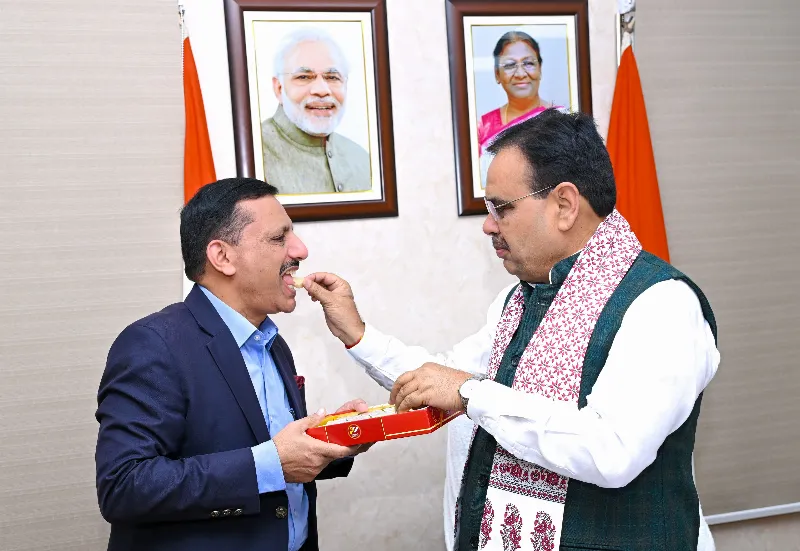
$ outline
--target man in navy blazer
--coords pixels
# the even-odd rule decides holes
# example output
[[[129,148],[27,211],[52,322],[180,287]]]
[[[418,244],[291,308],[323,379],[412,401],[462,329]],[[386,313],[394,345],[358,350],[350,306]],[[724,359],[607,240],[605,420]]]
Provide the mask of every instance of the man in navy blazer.
[[[304,430],[319,423],[324,410],[307,417],[303,379],[297,375],[291,352],[268,315],[295,310],[296,303],[292,275],[307,254],[272,186],[257,179],[225,179],[203,187],[181,212],[181,244],[187,277],[196,283],[184,302],[175,304],[129,325],[112,344],[98,393],[96,467],[98,499],[102,515],[111,525],[108,551],[224,551],[317,551],[315,480],[348,475],[355,455],[364,450],[325,443],[308,436]],[[339,409],[367,410],[365,402],[356,399]]]

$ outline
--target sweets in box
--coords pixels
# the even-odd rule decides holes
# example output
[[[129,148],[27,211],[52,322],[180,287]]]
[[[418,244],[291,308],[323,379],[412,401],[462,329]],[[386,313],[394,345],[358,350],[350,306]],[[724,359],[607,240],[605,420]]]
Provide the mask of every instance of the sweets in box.
[[[462,413],[461,411],[445,411],[440,409],[429,407],[398,413],[393,405],[385,404],[368,408],[368,412],[360,413],[354,411],[329,415],[324,418],[319,425],[305,431],[311,436],[320,440],[344,446],[350,446],[431,433]]]

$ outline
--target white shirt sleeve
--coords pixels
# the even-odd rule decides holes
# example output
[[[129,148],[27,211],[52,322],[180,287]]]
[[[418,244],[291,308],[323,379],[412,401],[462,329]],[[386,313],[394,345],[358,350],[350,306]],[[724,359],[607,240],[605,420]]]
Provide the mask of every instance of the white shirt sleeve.
[[[703,316],[699,301],[689,286],[675,279],[655,284],[635,299],[627,311],[611,348],[605,365],[587,399],[587,406],[579,411],[575,403],[557,402],[538,396],[516,391],[490,380],[480,382],[472,392],[468,408],[469,417],[494,436],[500,445],[519,458],[540,465],[560,474],[603,487],[622,487],[629,483],[654,461],[658,450],[668,436],[683,424],[693,409],[696,400],[715,374],[720,358],[711,331]]]
[[[486,373],[496,327],[501,317],[506,298],[516,283],[502,290],[494,300],[487,311],[486,324],[476,333],[456,344],[450,351],[434,354],[421,347],[406,345],[398,339],[384,334],[367,323],[364,335],[359,343],[347,352],[365,369],[366,373],[385,388],[390,391],[395,380],[404,373],[418,368],[427,362],[433,362],[464,371],[479,374]]]

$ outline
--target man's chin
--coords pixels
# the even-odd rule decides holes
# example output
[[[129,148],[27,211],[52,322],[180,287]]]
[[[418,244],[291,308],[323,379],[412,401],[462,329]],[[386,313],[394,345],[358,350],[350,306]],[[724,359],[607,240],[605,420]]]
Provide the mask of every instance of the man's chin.
[[[341,119],[341,112],[338,111],[333,114],[318,115],[307,113],[296,124],[300,129],[308,134],[319,137],[325,137],[333,134]]]
[[[324,126],[316,124],[306,124],[299,128],[306,133],[313,136],[320,137],[326,137],[332,134],[335,130],[335,126],[328,124],[324,125]]]
[[[292,313],[296,309],[297,303],[296,298],[284,298],[279,306],[279,311],[282,313]]]
[[[503,261],[503,266],[509,274],[516,277],[520,277],[520,270],[518,265],[512,259],[508,258],[503,258],[502,263]]]

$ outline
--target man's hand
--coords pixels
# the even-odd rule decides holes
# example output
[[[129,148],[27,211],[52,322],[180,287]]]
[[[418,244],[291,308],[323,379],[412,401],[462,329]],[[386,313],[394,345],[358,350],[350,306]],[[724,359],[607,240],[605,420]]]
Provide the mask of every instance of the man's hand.
[[[284,474],[284,478],[287,483],[306,483],[314,480],[321,471],[333,460],[355,455],[359,452],[358,447],[346,447],[324,442],[307,435],[305,431],[319,424],[324,416],[324,410],[319,410],[317,413],[290,423],[273,438]]]
[[[332,334],[341,340],[345,345],[350,346],[358,342],[364,334],[365,324],[358,313],[351,288],[347,281],[331,273],[318,272],[306,276],[303,285],[313,301],[318,301],[322,305],[327,325]]]
[[[457,370],[437,364],[429,362],[417,369],[403,374],[396,380],[391,393],[389,402],[395,405],[398,412],[426,406],[430,406],[451,411],[463,409],[459,392],[460,386],[471,377],[470,373]]]
[[[366,402],[362,399],[355,399],[347,402],[335,411],[336,414],[352,411],[355,411],[359,413],[363,413],[367,412],[369,408]],[[354,447],[356,455],[368,451],[374,444],[374,442],[366,444],[362,444]]]
[[[355,411],[359,413],[363,413],[367,412],[369,408],[366,402],[362,399],[354,399],[347,402],[335,411],[335,415],[336,414],[352,411]]]

